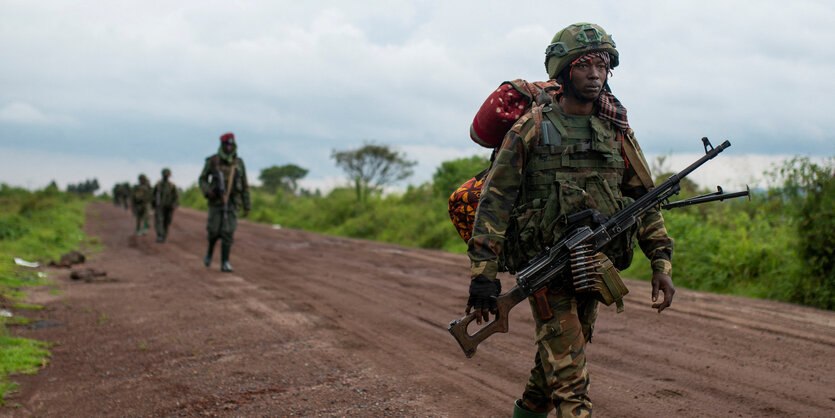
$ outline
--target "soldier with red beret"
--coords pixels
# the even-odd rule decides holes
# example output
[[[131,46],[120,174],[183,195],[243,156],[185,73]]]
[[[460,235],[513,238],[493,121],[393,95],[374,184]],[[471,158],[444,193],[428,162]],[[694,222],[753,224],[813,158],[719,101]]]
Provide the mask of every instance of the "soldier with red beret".
[[[208,240],[208,249],[204,259],[205,266],[210,267],[213,255],[214,247],[219,238],[221,241],[221,271],[232,273],[233,269],[229,263],[229,258],[235,230],[237,225],[237,210],[242,208],[242,216],[247,217],[251,206],[248,183],[243,160],[237,156],[237,148],[234,134],[229,132],[220,136],[220,145],[217,153],[205,159],[204,168],[199,178],[199,185],[208,202],[208,220],[207,224]]]

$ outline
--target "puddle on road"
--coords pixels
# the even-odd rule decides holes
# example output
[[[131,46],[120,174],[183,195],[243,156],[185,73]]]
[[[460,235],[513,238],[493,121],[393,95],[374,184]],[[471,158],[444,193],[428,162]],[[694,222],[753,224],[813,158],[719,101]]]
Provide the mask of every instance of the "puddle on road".
[[[54,327],[65,326],[65,324],[63,323],[51,321],[43,320],[39,320],[28,324],[27,328],[34,330],[38,330],[43,329]]]

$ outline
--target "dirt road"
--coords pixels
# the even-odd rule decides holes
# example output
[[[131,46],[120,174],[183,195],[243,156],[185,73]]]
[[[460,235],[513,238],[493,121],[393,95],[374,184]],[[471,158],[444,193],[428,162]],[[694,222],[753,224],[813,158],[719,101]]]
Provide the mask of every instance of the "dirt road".
[[[511,333],[495,335],[482,344],[474,359],[467,359],[445,329],[450,320],[461,317],[468,287],[466,256],[314,234],[241,221],[232,255],[233,274],[219,272],[217,258],[209,270],[200,263],[205,249],[205,213],[181,208],[176,214],[168,243],[156,244],[152,235],[132,238],[130,214],[109,204],[89,205],[87,232],[100,238],[106,248],[85,265],[107,271],[107,280],[71,281],[67,269],[50,272],[61,293],[42,289],[31,293],[31,301],[47,305],[44,311],[28,313],[41,326],[13,328],[12,334],[54,342],[51,363],[35,376],[16,376],[21,391],[8,397],[0,416],[432,416],[471,417],[511,415],[513,401],[521,394],[535,352],[529,306],[523,303],[511,313]],[[772,416],[835,416],[835,313],[786,304],[678,290],[673,308],[659,315],[650,309],[648,283],[630,280],[625,313],[615,314],[613,307],[602,309],[588,354],[597,416],[637,417]],[[513,280],[503,279],[506,290]]]

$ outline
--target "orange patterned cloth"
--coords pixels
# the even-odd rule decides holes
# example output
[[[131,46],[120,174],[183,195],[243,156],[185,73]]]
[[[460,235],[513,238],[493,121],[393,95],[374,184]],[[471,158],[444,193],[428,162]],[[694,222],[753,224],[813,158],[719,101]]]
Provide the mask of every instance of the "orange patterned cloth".
[[[448,202],[448,209],[450,217],[461,238],[466,242],[471,238],[476,210],[478,206],[480,195],[485,176],[481,175],[472,178],[463,184],[454,192],[451,195]]]

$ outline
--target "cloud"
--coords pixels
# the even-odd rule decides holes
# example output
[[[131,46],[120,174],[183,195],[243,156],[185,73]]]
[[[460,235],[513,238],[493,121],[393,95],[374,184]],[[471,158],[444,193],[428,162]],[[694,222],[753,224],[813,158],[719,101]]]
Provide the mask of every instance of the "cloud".
[[[29,103],[19,102],[13,102],[0,107],[0,122],[5,123],[32,125],[71,125],[77,123],[74,119],[70,117],[58,115],[48,115]]]

